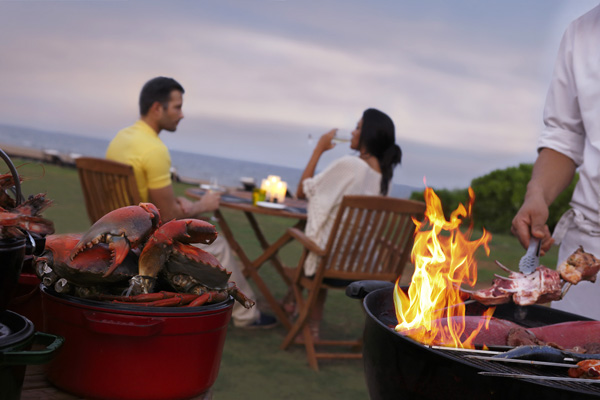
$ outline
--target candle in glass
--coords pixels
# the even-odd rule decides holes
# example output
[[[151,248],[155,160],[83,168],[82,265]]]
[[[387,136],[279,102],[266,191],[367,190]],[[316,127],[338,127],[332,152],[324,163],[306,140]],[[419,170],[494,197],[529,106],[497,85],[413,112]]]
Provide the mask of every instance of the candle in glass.
[[[287,183],[282,181],[279,181],[277,185],[277,202],[281,204],[282,203],[284,203],[287,189]]]
[[[276,201],[277,191],[277,186],[281,179],[279,176],[273,175],[269,175],[267,178],[267,200],[272,202]]]
[[[271,182],[267,179],[263,179],[261,183],[261,190],[264,190],[265,194],[265,199],[266,201],[270,201],[271,195]]]

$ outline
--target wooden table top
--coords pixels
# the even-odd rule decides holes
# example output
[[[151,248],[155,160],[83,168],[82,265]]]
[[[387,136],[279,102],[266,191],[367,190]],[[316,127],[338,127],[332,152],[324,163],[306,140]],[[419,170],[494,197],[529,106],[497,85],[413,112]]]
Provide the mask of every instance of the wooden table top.
[[[302,200],[290,198],[286,198],[282,204],[286,208],[280,209],[268,208],[252,204],[252,193],[248,191],[234,190],[221,194],[220,206],[227,208],[240,210],[253,213],[271,215],[289,218],[302,219],[306,220],[307,216],[306,212],[308,203],[306,200]],[[191,188],[186,190],[187,195],[194,198],[201,198],[206,191],[200,188]]]

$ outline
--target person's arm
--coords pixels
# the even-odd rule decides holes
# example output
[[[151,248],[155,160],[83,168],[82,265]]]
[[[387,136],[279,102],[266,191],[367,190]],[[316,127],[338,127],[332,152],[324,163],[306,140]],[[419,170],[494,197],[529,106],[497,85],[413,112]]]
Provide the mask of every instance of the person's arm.
[[[524,248],[528,247],[531,236],[542,239],[542,250],[544,254],[551,247],[553,240],[546,224],[549,214],[549,207],[556,198],[571,182],[575,173],[576,165],[572,159],[554,150],[547,148],[542,148],[534,165],[531,179],[527,186],[524,202],[512,221],[511,231],[516,236]]]
[[[213,192],[206,193],[200,200],[193,202],[182,197],[175,197],[172,185],[161,188],[148,190],[150,201],[159,209],[161,216],[161,221],[166,222],[175,219],[196,217],[200,214],[218,209],[219,206],[220,194]]]
[[[333,129],[321,136],[314,149],[311,157],[301,176],[297,189],[296,193],[297,197],[301,199],[306,198],[303,188],[303,182],[308,178],[313,177],[319,160],[322,154],[326,151],[332,149],[335,145],[332,140],[336,133],[338,129]]]

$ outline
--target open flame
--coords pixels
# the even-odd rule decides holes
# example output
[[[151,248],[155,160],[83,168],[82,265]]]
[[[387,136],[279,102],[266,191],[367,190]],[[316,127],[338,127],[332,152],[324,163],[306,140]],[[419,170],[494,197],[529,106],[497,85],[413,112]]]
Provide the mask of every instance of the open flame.
[[[463,219],[471,216],[474,194],[469,187],[469,201],[467,210],[462,204],[452,212],[449,222],[444,217],[440,199],[431,188],[426,188],[425,193],[426,208],[425,217],[422,222],[414,220],[416,225],[414,245],[411,256],[415,269],[407,294],[396,284],[394,292],[394,300],[398,324],[395,330],[424,344],[433,344],[464,348],[473,348],[473,340],[484,324],[488,323],[495,308],[488,309],[476,328],[466,338],[462,338],[465,328],[465,305],[459,289],[463,282],[473,287],[477,280],[477,266],[474,254],[478,246],[483,246],[488,256],[491,234],[484,230],[481,239],[470,242],[473,227],[472,223],[467,229],[460,229]]]

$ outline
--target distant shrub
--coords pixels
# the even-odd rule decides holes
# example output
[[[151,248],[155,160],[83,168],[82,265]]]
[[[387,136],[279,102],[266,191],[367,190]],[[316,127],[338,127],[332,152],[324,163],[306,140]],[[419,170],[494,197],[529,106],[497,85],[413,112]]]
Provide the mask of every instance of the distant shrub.
[[[475,200],[473,208],[473,220],[476,228],[484,227],[491,232],[500,233],[509,233],[512,220],[522,204],[526,192],[526,188],[531,176],[533,164],[521,164],[517,167],[511,167],[501,170],[496,170],[486,175],[476,178],[470,183],[475,195]],[[461,203],[466,204],[468,200],[468,189],[449,190],[443,189],[438,190],[434,189],[435,193],[440,197],[445,217],[448,218],[451,212]],[[575,179],[569,186],[552,204],[549,211],[548,225],[552,231],[561,216],[569,207],[569,202],[576,183],[580,176],[576,175]],[[423,201],[423,192],[412,192],[411,199]]]

